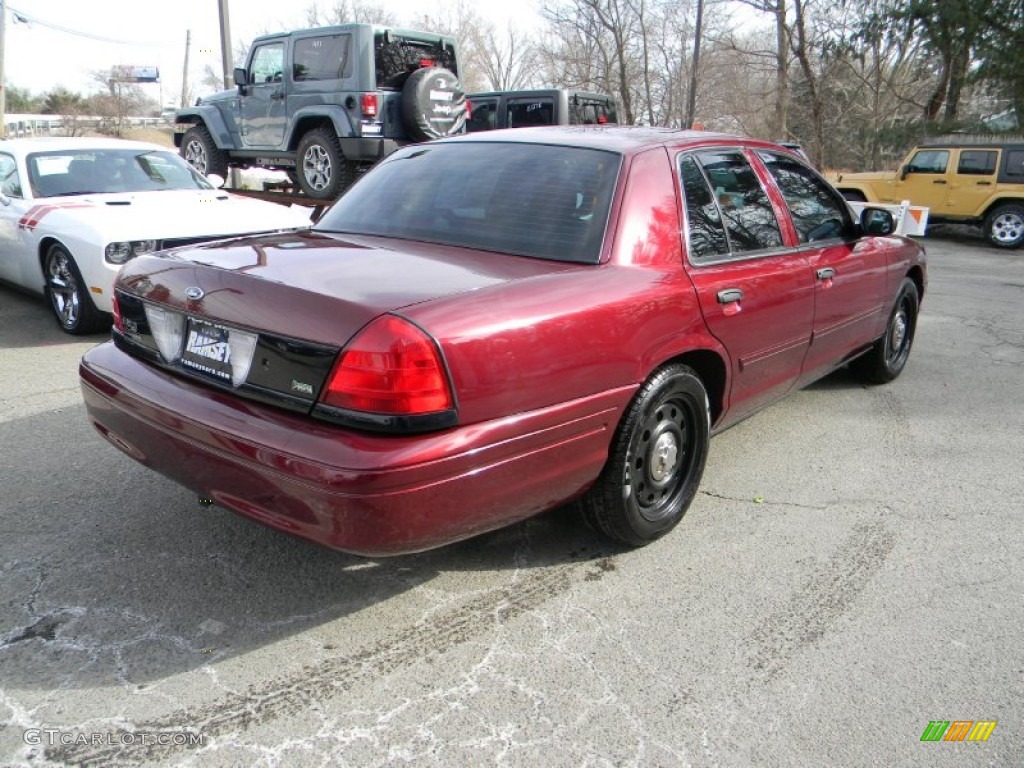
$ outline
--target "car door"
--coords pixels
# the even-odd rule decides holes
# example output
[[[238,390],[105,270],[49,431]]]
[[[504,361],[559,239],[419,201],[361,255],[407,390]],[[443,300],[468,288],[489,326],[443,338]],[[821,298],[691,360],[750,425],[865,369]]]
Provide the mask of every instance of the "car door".
[[[950,181],[947,202],[947,209],[950,215],[971,216],[977,214],[993,196],[996,179],[996,172],[999,165],[1000,149],[994,147],[989,149],[971,148],[962,148],[957,151],[955,171]]]
[[[947,148],[921,148],[916,151],[902,168],[891,186],[892,194],[879,202],[890,204],[898,204],[905,200],[910,200],[913,205],[926,206],[936,215],[940,214],[945,206],[949,184],[951,151]]]
[[[788,155],[760,150],[757,155],[775,182],[785,203],[798,243],[799,252],[805,256],[814,284],[814,312],[811,339],[798,386],[818,378],[834,368],[850,354],[881,335],[887,315],[887,249],[880,239],[860,238],[860,231],[842,197],[814,171]]]
[[[19,224],[30,206],[24,199],[22,176],[14,157],[6,153],[0,153],[0,190],[4,194],[0,201],[0,279],[26,287],[39,288],[35,285],[29,286],[26,282],[27,269],[24,263],[29,256],[25,229]]]
[[[287,122],[284,74],[284,44],[280,41],[257,46],[253,53],[248,74],[249,82],[241,99],[242,135],[243,144],[248,147],[277,148],[283,141]]]
[[[747,158],[737,149],[696,151],[677,158],[683,190],[687,268],[698,295],[701,310],[710,332],[723,344],[729,355],[730,374],[729,411],[725,421],[731,423],[787,393],[796,382],[810,342],[814,305],[814,284],[806,255],[785,245],[775,208]]]

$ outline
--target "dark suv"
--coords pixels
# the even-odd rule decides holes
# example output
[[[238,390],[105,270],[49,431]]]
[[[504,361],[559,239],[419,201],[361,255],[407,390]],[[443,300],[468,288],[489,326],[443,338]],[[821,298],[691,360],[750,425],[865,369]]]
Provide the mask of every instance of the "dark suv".
[[[613,97],[604,94],[558,89],[491,92],[470,94],[467,98],[471,105],[471,116],[467,123],[469,132],[541,125],[564,125],[617,123],[616,103]]]
[[[261,36],[254,40],[245,66],[234,70],[236,88],[200,100],[194,107],[176,111],[175,122],[190,127],[174,137],[183,157],[202,173],[226,175],[228,168],[257,166],[286,171],[306,194],[317,199],[332,199],[353,181],[359,171],[403,145],[464,132],[467,111],[459,74],[456,40],[435,34],[360,23]]]

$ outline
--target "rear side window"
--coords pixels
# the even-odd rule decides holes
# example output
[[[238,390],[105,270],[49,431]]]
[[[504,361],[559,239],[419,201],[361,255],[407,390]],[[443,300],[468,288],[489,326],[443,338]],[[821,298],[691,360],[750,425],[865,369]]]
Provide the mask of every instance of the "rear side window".
[[[0,154],[0,189],[6,196],[14,198],[21,198],[23,195],[21,184],[16,162],[12,156],[4,154]]]
[[[702,259],[727,254],[729,250],[725,231],[720,212],[707,181],[693,157],[684,156],[680,161],[680,170],[685,199],[689,249],[690,256],[695,259]]]
[[[973,175],[991,175],[995,173],[997,162],[998,152],[991,150],[961,150],[957,170],[958,174]]]
[[[508,115],[507,126],[511,128],[528,126],[549,125],[554,124],[554,100],[549,98],[538,98],[525,100],[508,100]]]
[[[784,198],[801,243],[805,243],[840,238],[849,233],[851,225],[847,206],[828,185],[817,177],[813,172],[794,160],[783,155],[765,152],[759,154],[775,180]]]
[[[621,162],[621,155],[601,150],[511,143],[457,142],[405,148],[386,159],[340,199],[315,226],[315,230],[391,237],[466,247],[558,261],[598,263],[612,197]]]
[[[305,81],[331,80],[349,76],[348,50],[350,41],[350,35],[332,35],[320,37],[299,39],[295,41],[294,47],[293,80],[298,82]]]
[[[783,243],[780,228],[770,201],[748,162],[739,151],[718,151],[714,152],[701,152],[696,155],[716,199],[724,221],[731,249],[734,253],[761,250],[780,247]]]
[[[492,130],[498,127],[497,120],[498,99],[494,98],[478,99],[474,97],[471,101],[471,116],[467,123],[467,128],[469,132]]]

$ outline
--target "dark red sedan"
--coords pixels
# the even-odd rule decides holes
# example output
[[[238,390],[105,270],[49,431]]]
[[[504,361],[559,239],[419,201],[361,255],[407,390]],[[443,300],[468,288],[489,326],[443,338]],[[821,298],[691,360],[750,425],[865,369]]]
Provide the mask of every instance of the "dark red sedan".
[[[342,550],[375,556],[424,550],[495,529],[577,498],[593,525],[618,542],[643,546],[677,525],[698,489],[712,433],[847,363],[872,383],[895,379],[906,364],[927,279],[923,250],[893,232],[892,215],[869,207],[857,221],[842,197],[796,155],[776,145],[724,135],[614,126],[528,129],[475,135],[406,148],[383,161],[334,205],[312,231],[239,239],[136,258],[123,269],[117,282],[114,339],[88,352],[80,367],[89,418],[123,452],[231,510],[281,530]]]

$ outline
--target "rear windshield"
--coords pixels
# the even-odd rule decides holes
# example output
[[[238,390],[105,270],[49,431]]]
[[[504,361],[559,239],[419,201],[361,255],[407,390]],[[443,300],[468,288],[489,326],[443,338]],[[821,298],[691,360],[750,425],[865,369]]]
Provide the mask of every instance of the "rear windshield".
[[[342,197],[317,224],[315,230],[382,236],[459,246],[552,260],[587,263],[598,263],[612,195],[622,158],[618,154],[600,150],[528,144],[459,142],[406,148],[388,158]]]
[[[377,88],[385,89],[401,89],[409,75],[418,69],[426,67],[443,67],[458,76],[459,72],[455,49],[452,44],[441,39],[429,40],[414,39],[393,34],[376,33],[374,47]]]

